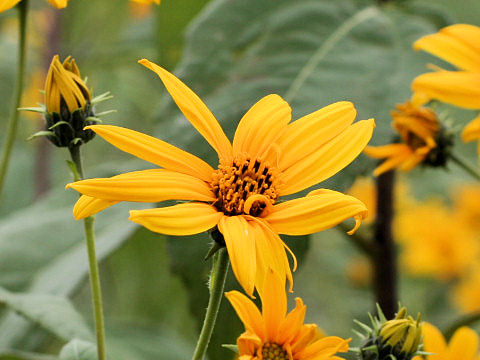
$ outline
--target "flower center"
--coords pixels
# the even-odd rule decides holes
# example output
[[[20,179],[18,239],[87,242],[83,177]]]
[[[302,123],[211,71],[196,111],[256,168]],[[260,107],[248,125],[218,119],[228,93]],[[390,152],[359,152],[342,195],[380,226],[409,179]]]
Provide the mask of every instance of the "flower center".
[[[263,161],[250,159],[246,156],[242,155],[236,157],[231,165],[220,165],[214,174],[211,185],[217,199],[214,205],[219,210],[230,216],[242,214],[249,214],[253,216],[259,216],[273,205],[278,198],[278,193],[276,187],[277,182],[275,168],[270,167],[268,163]]]
[[[272,343],[268,342],[263,345],[262,350],[262,354],[263,360],[288,360],[289,358],[287,353],[283,348],[282,346],[275,343]]]

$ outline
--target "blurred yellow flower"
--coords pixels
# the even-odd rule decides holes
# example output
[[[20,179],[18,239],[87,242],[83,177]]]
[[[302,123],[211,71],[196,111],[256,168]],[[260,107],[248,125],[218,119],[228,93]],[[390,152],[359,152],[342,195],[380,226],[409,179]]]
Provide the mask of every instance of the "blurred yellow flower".
[[[454,191],[452,191],[452,196],[454,203],[454,207],[456,212],[458,216],[462,217],[466,224],[470,226],[473,231],[477,230],[480,234],[480,229],[478,229],[478,225],[480,222],[480,203],[478,199],[480,199],[480,185],[476,184],[469,184],[455,187]]]
[[[375,185],[371,178],[363,177],[358,177],[354,183],[346,193],[358,199],[364,203],[368,210],[368,216],[363,220],[367,224],[372,223],[375,219],[377,210],[376,209],[377,196],[376,189]]]
[[[21,1],[22,0],[0,0],[0,13],[7,10],[11,8]],[[67,6],[68,0],[48,0],[50,4],[60,9],[60,8],[64,8]]]
[[[91,93],[80,76],[80,73],[74,59],[67,57],[62,64],[59,60],[59,56],[55,55],[52,60],[46,79],[45,86],[45,103],[47,112],[51,113],[54,112],[59,114],[67,112],[73,113],[76,109],[84,108],[91,99]]]
[[[128,173],[111,178],[86,180],[67,185],[84,194],[74,207],[74,217],[79,219],[97,212],[119,201],[157,202],[174,199],[196,201],[167,207],[130,212],[130,219],[156,232],[174,235],[187,235],[199,233],[217,227],[223,235],[235,275],[248,294],[253,294],[254,284],[261,286],[268,265],[292,284],[292,277],[285,250],[286,246],[277,234],[297,235],[314,233],[331,227],[351,217],[355,218],[357,228],[368,212],[364,204],[351,196],[325,189],[312,191],[305,197],[277,203],[279,197],[296,193],[328,178],[338,172],[356,158],[370,140],[374,126],[374,119],[352,123],[357,114],[351,102],[337,102],[291,123],[291,108],[279,95],[268,95],[256,103],[242,118],[237,128],[232,145],[212,113],[196,94],[170,72],[147,60],[140,60],[142,64],[157,74],[184,115],[216,151],[220,159],[217,171],[197,157],[158,139],[121,127],[102,125],[88,127],[118,148],[164,168]]]
[[[455,286],[453,293],[453,300],[460,310],[464,312],[471,312],[480,310],[480,263],[477,262],[477,264],[473,266],[467,275],[463,276]]]
[[[431,353],[433,354],[425,356],[425,359],[430,360],[478,360],[478,345],[479,341],[478,334],[473,330],[467,327],[462,327],[456,330],[448,344],[440,331],[434,326],[428,323],[424,323],[423,328],[423,345],[424,343],[423,351]],[[415,360],[423,360],[422,356],[417,356],[412,359]]]
[[[436,147],[436,143],[435,138],[440,128],[436,114],[430,109],[423,107],[414,106],[411,102],[397,105],[395,110],[391,112],[393,120],[393,127],[400,136],[403,142],[380,146],[366,146],[365,153],[370,157],[387,160],[375,169],[374,174],[376,176],[393,169],[398,168],[403,171],[409,171],[425,160],[432,149]]]
[[[402,246],[400,258],[402,263],[411,274],[431,276],[441,280],[448,280],[461,275],[468,269],[478,256],[479,252],[479,242],[475,235],[463,220],[453,212],[441,201],[434,199],[429,199],[415,206],[411,206],[409,210],[399,213],[395,226],[398,239]]]
[[[249,298],[237,291],[227,292],[226,296],[234,308],[245,327],[245,332],[236,340],[239,352],[239,359],[246,360],[293,360],[333,360],[340,359],[334,355],[339,352],[345,352],[349,350],[348,340],[333,336],[324,337],[318,336],[317,326],[313,324],[304,324],[306,308],[301,298],[296,298],[296,308],[287,314],[287,298],[285,290],[285,283],[273,271],[267,271],[266,280],[263,287],[259,292],[262,304],[262,313]]]
[[[442,69],[418,76],[412,83],[412,89],[415,93],[414,97],[418,103],[424,103],[433,99],[468,109],[480,109],[480,27],[466,24],[458,24],[443,28],[437,33],[422,37],[414,43],[414,49],[428,52],[450,63],[459,69],[458,71],[446,71]],[[480,115],[466,126],[462,134],[463,141],[471,141],[480,139]]]
[[[146,4],[146,5],[154,3],[160,5],[161,1],[162,0],[130,0],[130,1],[141,4]]]

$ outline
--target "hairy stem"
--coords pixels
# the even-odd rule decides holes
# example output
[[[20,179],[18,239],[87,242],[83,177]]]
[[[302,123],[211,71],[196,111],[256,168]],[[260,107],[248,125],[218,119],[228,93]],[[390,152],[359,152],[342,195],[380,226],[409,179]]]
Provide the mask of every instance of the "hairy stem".
[[[95,245],[94,222],[94,216],[91,216],[84,219],[84,228],[86,240],[89,264],[90,281],[91,285],[92,301],[94,309],[94,315],[97,344],[98,360],[106,360],[105,331],[100,280]],[[83,180],[83,171],[80,150],[80,146],[69,147],[71,158],[76,168],[76,172],[74,172],[75,181]]]
[[[210,296],[204,321],[192,360],[203,360],[205,356],[213,331],[221,301],[223,294],[226,277],[229,265],[229,260],[226,248],[222,248],[215,253],[214,258],[213,265],[210,277],[210,284],[209,286]]]

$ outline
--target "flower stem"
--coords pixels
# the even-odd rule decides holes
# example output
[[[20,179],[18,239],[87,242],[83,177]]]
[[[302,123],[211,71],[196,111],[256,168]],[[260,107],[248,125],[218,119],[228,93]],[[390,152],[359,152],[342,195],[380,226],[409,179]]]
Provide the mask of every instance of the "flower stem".
[[[397,308],[397,290],[396,279],[397,275],[395,249],[392,232],[393,209],[394,171],[389,171],[377,177],[377,217],[375,229],[375,246],[376,248],[374,262],[375,273],[374,278],[374,287],[377,301],[388,320],[395,316],[395,312]]]
[[[480,311],[476,311],[465,315],[450,325],[444,332],[446,339],[450,339],[454,333],[457,329],[463,326],[468,326],[472,324],[473,323],[480,321]]]
[[[215,324],[218,312],[223,294],[226,277],[229,265],[229,260],[226,248],[222,248],[215,253],[214,258],[213,265],[210,277],[210,282],[209,286],[210,296],[204,321],[192,360],[203,360],[205,356]]]
[[[94,310],[95,327],[97,340],[97,344],[98,360],[106,360],[105,333],[101,290],[98,266],[95,247],[94,220],[94,216],[90,216],[84,219],[84,228],[86,240],[89,264],[92,299]],[[73,172],[75,181],[83,180],[83,171],[80,150],[80,146],[73,146],[69,148],[71,158],[77,170]]]
[[[480,173],[479,169],[478,169],[464,159],[462,157],[455,153],[451,153],[450,156],[453,162],[454,162],[477,180],[480,180]]]
[[[7,133],[5,142],[3,146],[1,159],[0,162],[0,195],[1,195],[13,145],[17,129],[19,114],[18,109],[20,106],[23,89],[24,78],[26,58],[26,34],[28,5],[28,0],[23,0],[18,4],[19,16],[19,36],[18,59],[18,68],[16,82],[16,89],[15,96],[6,132]]]

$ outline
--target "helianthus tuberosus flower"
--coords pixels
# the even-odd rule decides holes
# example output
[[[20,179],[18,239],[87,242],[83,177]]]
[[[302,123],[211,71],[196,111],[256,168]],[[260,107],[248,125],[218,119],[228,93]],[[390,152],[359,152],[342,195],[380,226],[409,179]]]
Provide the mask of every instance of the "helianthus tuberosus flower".
[[[432,354],[424,356],[426,360],[478,360],[478,345],[479,341],[478,334],[470,328],[466,327],[460,327],[453,335],[448,344],[440,331],[434,326],[428,323],[424,323],[423,330],[423,345],[424,343],[423,351]],[[412,360],[422,360],[424,357],[417,356]]]
[[[244,360],[339,360],[335,353],[349,351],[348,340],[333,336],[319,338],[317,326],[313,324],[304,324],[306,308],[301,298],[295,298],[296,306],[291,312],[287,314],[287,298],[285,290],[285,283],[273,271],[267,271],[266,280],[263,287],[259,292],[262,304],[261,312],[249,298],[237,291],[228,292],[226,296],[234,308],[245,327],[245,331],[237,340],[239,359]]]
[[[409,211],[403,211],[399,214],[395,228],[398,238],[402,246],[401,256],[400,258],[407,271],[415,275],[431,276],[440,280],[449,280],[462,275],[471,265],[478,256],[480,246],[476,234],[460,216],[451,210],[442,202],[436,199],[431,199],[410,207]]]
[[[382,146],[370,146],[366,147],[365,152],[370,157],[387,160],[375,169],[374,174],[377,176],[392,169],[397,168],[403,171],[409,171],[416,167],[419,163],[428,163],[434,166],[444,165],[445,159],[444,151],[434,151],[438,146],[437,140],[439,137],[440,126],[436,114],[430,109],[423,107],[417,107],[412,102],[407,102],[396,106],[396,110],[392,111],[393,127],[400,136],[401,142]],[[448,146],[448,141],[441,148]]]
[[[418,76],[412,83],[412,89],[415,93],[414,98],[423,103],[433,100],[437,100],[464,108],[480,110],[480,27],[466,24],[458,24],[443,28],[437,33],[422,37],[414,43],[414,49],[428,52],[448,62],[457,67],[459,71],[447,71],[440,69],[436,71]],[[461,138],[465,141],[479,140],[480,136],[480,117],[476,117],[464,130]]]
[[[0,13],[7,10],[11,8],[21,1],[22,0],[0,0]],[[50,4],[60,9],[60,8],[64,8],[68,5],[68,0],[48,0]]]
[[[237,128],[232,145],[212,113],[196,94],[170,72],[147,60],[140,60],[142,64],[157,74],[184,115],[216,151],[220,159],[217,170],[195,156],[158,139],[127,129],[115,126],[99,125],[88,127],[116,147],[161,167],[157,169],[124,174],[114,178],[86,180],[67,185],[84,194],[74,208],[74,215],[77,219],[93,214],[119,201],[157,202],[174,199],[193,201],[167,207],[130,212],[130,219],[156,232],[174,235],[186,235],[199,233],[217,227],[223,235],[235,275],[248,294],[253,295],[254,285],[261,286],[268,265],[284,278],[292,279],[284,244],[278,234],[297,235],[314,233],[331,227],[351,217],[355,218],[357,227],[368,212],[364,204],[350,196],[326,189],[312,191],[305,197],[279,202],[279,197],[296,193],[329,178],[353,161],[368,143],[374,128],[373,118],[352,124],[356,114],[353,104],[346,102],[335,103],[291,123],[291,108],[279,95],[268,95],[256,103],[242,118]]]
[[[161,1],[162,0],[130,0],[130,1],[141,4],[146,4],[146,5],[154,3],[158,5],[160,5]]]

